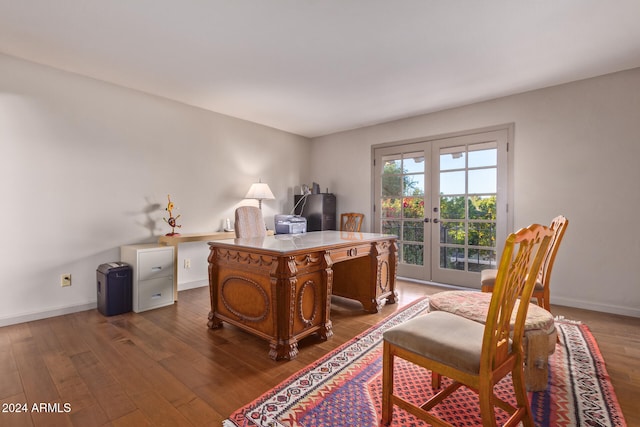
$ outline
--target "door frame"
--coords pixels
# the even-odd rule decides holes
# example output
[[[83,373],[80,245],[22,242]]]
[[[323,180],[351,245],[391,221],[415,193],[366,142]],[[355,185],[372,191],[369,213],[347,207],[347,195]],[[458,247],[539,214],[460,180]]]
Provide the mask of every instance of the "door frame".
[[[507,131],[507,159],[505,167],[507,168],[507,189],[501,191],[507,196],[505,217],[507,234],[513,232],[514,226],[514,202],[514,137],[515,123],[508,123],[499,125],[454,132],[434,135],[430,136],[393,141],[372,145],[370,154],[371,159],[370,213],[372,220],[373,232],[380,232],[380,222],[375,209],[378,201],[375,194],[376,178],[375,151],[379,149],[397,146],[415,144],[431,144],[435,141],[445,139],[457,137],[462,137],[476,134],[497,131]],[[504,245],[504,241],[496,241],[496,248],[497,261],[499,261]],[[470,287],[479,288],[480,286],[478,272],[478,283],[469,285]],[[431,280],[423,280],[427,282],[431,282]]]

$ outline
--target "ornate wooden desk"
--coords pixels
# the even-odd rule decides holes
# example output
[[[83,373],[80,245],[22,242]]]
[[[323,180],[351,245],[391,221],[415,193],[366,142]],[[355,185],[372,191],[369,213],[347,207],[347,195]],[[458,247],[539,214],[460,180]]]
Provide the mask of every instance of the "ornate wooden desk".
[[[296,358],[298,351],[298,340],[316,332],[324,339],[331,337],[330,298],[332,294],[358,300],[367,312],[377,312],[385,302],[395,303],[397,298],[395,287],[397,260],[396,236],[380,234],[331,231],[319,231],[296,235],[278,235],[255,239],[229,239],[210,242],[209,275],[211,305],[208,326],[213,329],[221,327],[224,320],[270,342],[269,356],[274,360]]]

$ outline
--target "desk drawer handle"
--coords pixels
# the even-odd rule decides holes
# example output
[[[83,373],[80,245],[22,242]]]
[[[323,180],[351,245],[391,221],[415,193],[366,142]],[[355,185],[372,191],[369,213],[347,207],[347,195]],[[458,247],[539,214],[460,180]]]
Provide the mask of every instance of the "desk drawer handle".
[[[352,248],[347,251],[347,255],[351,257],[357,256],[357,248]]]

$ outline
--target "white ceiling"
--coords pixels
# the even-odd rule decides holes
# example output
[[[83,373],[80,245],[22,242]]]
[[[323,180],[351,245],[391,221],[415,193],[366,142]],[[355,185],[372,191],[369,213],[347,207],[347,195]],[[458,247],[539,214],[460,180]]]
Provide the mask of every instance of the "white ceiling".
[[[0,52],[305,136],[312,137],[411,116],[640,66],[640,0],[179,0],[0,0]]]

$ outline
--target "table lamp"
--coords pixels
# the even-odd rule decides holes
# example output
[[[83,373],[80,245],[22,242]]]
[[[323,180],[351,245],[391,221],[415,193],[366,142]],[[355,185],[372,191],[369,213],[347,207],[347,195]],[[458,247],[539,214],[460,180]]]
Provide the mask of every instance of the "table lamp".
[[[248,192],[244,198],[250,199],[254,199],[258,200],[259,204],[259,208],[262,209],[262,200],[267,200],[276,199],[269,187],[267,183],[262,183],[260,179],[260,182],[252,184]]]

